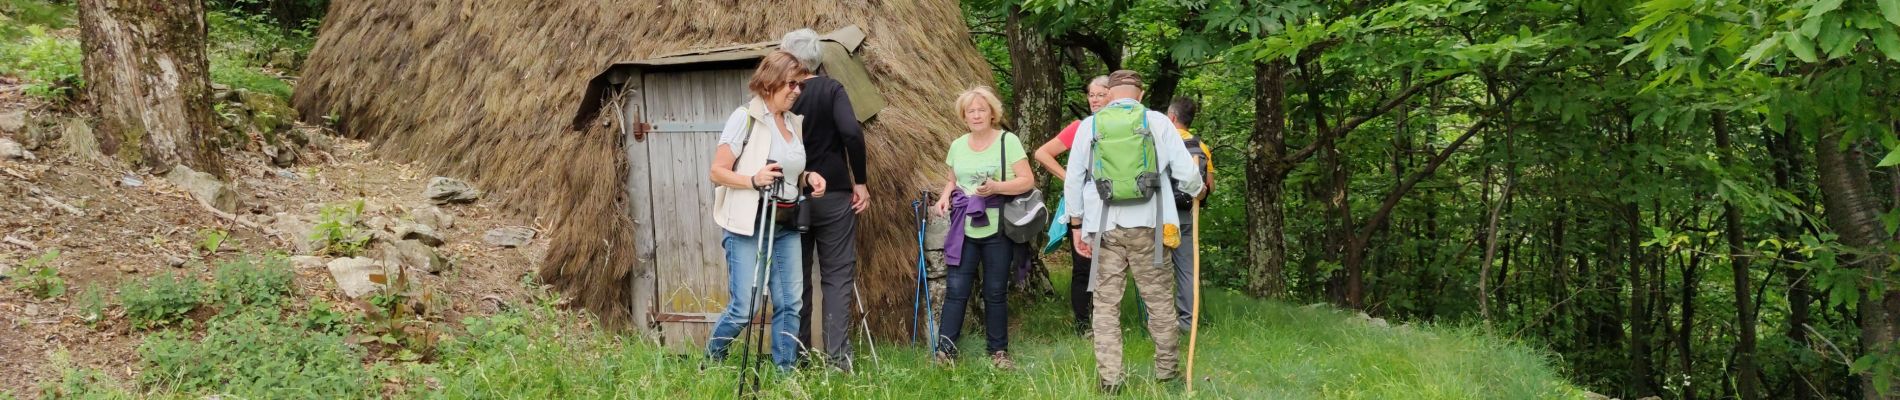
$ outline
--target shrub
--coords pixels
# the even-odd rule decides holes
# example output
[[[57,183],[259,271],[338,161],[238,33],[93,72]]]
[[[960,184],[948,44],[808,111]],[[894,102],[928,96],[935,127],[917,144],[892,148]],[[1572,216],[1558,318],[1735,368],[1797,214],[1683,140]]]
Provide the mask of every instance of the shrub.
[[[11,40],[28,34],[25,27],[38,26],[54,29],[64,28],[71,25],[71,19],[75,14],[71,4],[63,4],[38,0],[0,0],[0,40]]]
[[[362,212],[364,204],[361,199],[348,204],[326,205],[320,210],[319,221],[310,239],[322,245],[321,253],[338,256],[351,257],[360,254],[371,238],[368,232],[358,229],[356,223]]]
[[[142,282],[129,282],[121,288],[120,296],[129,320],[138,328],[149,328],[177,322],[201,304],[202,283],[193,279],[170,275],[155,277]]]
[[[208,254],[214,254],[220,249],[222,245],[229,237],[229,233],[223,230],[212,228],[198,230],[197,235],[199,238],[198,249]]]
[[[219,395],[240,398],[366,398],[374,396],[380,386],[361,364],[363,351],[339,333],[307,330],[293,323],[286,323],[275,310],[255,310],[211,321],[202,339],[193,342],[189,333],[169,331],[149,336],[139,348],[143,370],[137,378],[141,385],[160,388],[186,395]]]
[[[81,293],[77,302],[79,309],[81,319],[86,322],[89,326],[96,326],[96,324],[104,319],[104,313],[107,306],[104,290],[96,284],[89,284]]]
[[[214,271],[215,289],[215,300],[221,303],[227,313],[233,312],[245,306],[271,306],[279,304],[292,292],[294,275],[288,258],[282,254],[272,253],[261,258],[245,257],[239,260],[220,263]]]
[[[0,74],[15,75],[23,78],[26,82],[23,88],[24,93],[48,102],[61,105],[69,103],[76,92],[84,87],[81,62],[82,52],[78,40],[52,36],[40,24],[25,27],[24,40],[0,42]]]
[[[288,99],[292,93],[292,87],[282,78],[276,75],[265,72],[257,67],[246,65],[241,61],[217,57],[213,57],[210,62],[210,74],[213,82],[229,86],[234,90],[239,89],[244,89],[255,92],[270,94],[279,98]]]
[[[67,289],[64,279],[58,275],[58,267],[52,263],[60,254],[56,248],[33,258],[26,260],[12,279],[16,279],[15,288],[26,292],[39,299],[50,299],[64,295]]]

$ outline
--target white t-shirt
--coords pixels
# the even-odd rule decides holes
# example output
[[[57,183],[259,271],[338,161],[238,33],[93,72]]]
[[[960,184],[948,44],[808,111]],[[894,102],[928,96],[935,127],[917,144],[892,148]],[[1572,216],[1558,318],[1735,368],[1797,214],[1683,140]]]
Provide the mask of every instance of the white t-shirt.
[[[797,196],[797,178],[806,168],[807,158],[801,135],[796,131],[796,127],[787,126],[792,137],[789,141],[785,137],[787,132],[779,130],[777,122],[752,121],[746,110],[742,108],[735,111],[728,119],[723,129],[718,144],[728,145],[736,157],[745,152],[748,123],[766,125],[772,130],[770,148],[768,159],[777,162],[786,178],[777,194],[782,200]],[[754,176],[759,171],[734,171],[741,176]]]

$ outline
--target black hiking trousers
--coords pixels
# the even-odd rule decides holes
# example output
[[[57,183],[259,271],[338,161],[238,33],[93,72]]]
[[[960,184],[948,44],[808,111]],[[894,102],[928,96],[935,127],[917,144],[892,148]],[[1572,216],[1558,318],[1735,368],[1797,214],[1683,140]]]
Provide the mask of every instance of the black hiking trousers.
[[[1070,305],[1075,318],[1075,326],[1078,333],[1084,333],[1089,331],[1092,312],[1092,294],[1089,289],[1090,275],[1092,267],[1092,260],[1079,254],[1071,244],[1072,273],[1069,287]],[[1074,234],[1080,234],[1080,229],[1074,229]]]
[[[810,351],[821,352],[832,366],[849,371],[852,352],[849,340],[852,317],[849,306],[856,300],[855,286],[857,255],[855,244],[855,232],[857,216],[851,208],[851,191],[829,191],[825,196],[807,199],[805,205],[812,216],[809,227],[801,242],[804,253],[803,273],[809,283],[803,289],[803,301],[806,306],[800,311],[801,325],[799,340]],[[814,287],[822,289],[822,333],[824,344],[812,342],[813,329],[821,328],[812,322]],[[819,275],[815,281],[811,279],[815,267]]]

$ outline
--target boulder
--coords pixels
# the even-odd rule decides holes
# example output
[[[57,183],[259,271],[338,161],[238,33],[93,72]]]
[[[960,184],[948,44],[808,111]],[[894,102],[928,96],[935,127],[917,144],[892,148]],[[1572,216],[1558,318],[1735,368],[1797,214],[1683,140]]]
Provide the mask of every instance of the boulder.
[[[24,128],[24,132],[17,135],[18,139],[29,151],[39,151],[43,149],[49,149],[59,142],[61,135],[59,127],[55,126],[49,126],[33,121],[29,121]]]
[[[25,160],[29,161],[37,159],[31,152],[27,151],[24,145],[7,138],[0,138],[0,160]]]
[[[421,271],[432,274],[438,274],[451,268],[450,263],[433,247],[417,240],[403,240],[382,248],[384,265],[393,269],[398,268],[408,270]]]
[[[285,236],[292,245],[295,254],[304,255],[310,255],[324,247],[322,241],[312,238],[314,231],[314,224],[283,213],[279,213],[274,216],[276,220],[271,227]]]
[[[290,107],[284,100],[274,95],[246,90],[239,90],[235,92],[244,109],[249,110],[253,125],[263,132],[280,132],[290,127],[290,122],[297,119],[295,110]]]
[[[353,299],[368,295],[386,287],[385,283],[394,279],[389,270],[378,261],[364,257],[352,257],[332,260],[326,266],[333,279],[346,296]]]
[[[177,165],[166,175],[166,179],[179,186],[197,198],[224,212],[234,212],[238,206],[238,194],[230,186],[210,174],[194,170],[187,166]]]
[[[27,114],[25,109],[15,109],[7,111],[0,112],[0,133],[22,133],[27,124]]]
[[[296,148],[291,146],[268,146],[275,150],[267,153],[271,153],[272,164],[277,167],[290,167],[295,165],[299,157]]]
[[[456,179],[444,177],[434,177],[428,183],[423,195],[436,204],[463,203],[470,203],[480,198],[482,193],[467,182]]]
[[[433,205],[426,204],[414,205],[408,209],[408,218],[418,224],[426,225],[439,231],[448,229],[453,227],[454,223],[454,216]]]
[[[322,257],[312,256],[295,256],[290,257],[291,265],[296,269],[312,269],[325,267],[325,262]]]
[[[328,153],[333,152],[335,144],[335,139],[326,133],[316,129],[312,129],[303,135],[307,142],[307,146],[313,150]]]
[[[515,248],[527,246],[532,240],[536,233],[533,229],[525,227],[505,227],[488,230],[485,234],[483,238],[486,243],[497,246],[507,248]]]
[[[402,222],[396,229],[396,237],[405,241],[418,241],[432,247],[441,246],[444,242],[432,227],[428,225],[411,222]]]

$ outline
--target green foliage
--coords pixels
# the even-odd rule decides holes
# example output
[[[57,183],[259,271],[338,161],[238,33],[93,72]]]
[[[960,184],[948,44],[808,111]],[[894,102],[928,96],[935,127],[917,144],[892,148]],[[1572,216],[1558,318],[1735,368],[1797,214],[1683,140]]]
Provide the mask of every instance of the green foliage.
[[[365,203],[360,199],[346,204],[338,204],[326,205],[320,209],[318,222],[310,238],[323,246],[320,252],[331,255],[346,257],[352,257],[361,253],[371,238],[369,233],[358,228],[357,224]]]
[[[37,390],[40,399],[126,400],[139,398],[118,388],[119,384],[109,376],[96,370],[74,366],[69,355],[64,350],[52,354],[51,364],[60,372],[56,379],[39,383]],[[0,399],[11,398],[6,392],[0,390]]]
[[[258,14],[246,14],[215,11],[206,13],[211,52],[241,65],[254,66],[264,66],[273,62],[273,57],[292,57],[291,61],[300,60],[308,53],[314,43],[313,30],[301,29],[287,31],[278,26],[269,16]]]
[[[204,291],[203,284],[192,278],[169,274],[140,281],[129,281],[120,288],[120,298],[129,320],[136,328],[152,328],[183,321],[186,315],[202,304]]]
[[[52,249],[38,256],[26,260],[19,267],[12,279],[17,280],[14,284],[15,289],[23,291],[39,299],[50,299],[62,296],[67,292],[67,285],[64,279],[59,274],[58,266],[53,263],[61,253],[56,249]]]
[[[308,330],[296,323],[288,322],[273,310],[243,313],[211,321],[202,338],[194,341],[188,332],[168,331],[149,336],[139,348],[141,371],[137,379],[143,386],[159,388],[179,394],[197,396],[214,394],[247,398],[367,398],[375,396],[380,387],[362,363],[363,350],[349,341],[340,333]]]
[[[21,77],[26,83],[23,89],[26,94],[50,103],[63,105],[71,101],[79,90],[84,88],[81,50],[78,40],[53,36],[44,25],[27,25],[17,39],[0,40],[0,74]]]
[[[108,305],[104,289],[96,284],[88,284],[81,293],[76,303],[79,309],[81,319],[89,325],[96,327],[99,322],[105,319],[105,310]]]
[[[242,61],[220,58],[214,58],[211,62],[211,78],[213,82],[228,86],[233,90],[242,89],[260,93],[266,93],[281,98],[289,98],[293,89],[284,77],[267,72],[257,67],[245,65]]]
[[[221,229],[209,228],[198,230],[197,235],[199,239],[198,249],[207,254],[216,254],[222,245],[229,237],[229,233]]]
[[[75,14],[71,4],[67,2],[50,2],[42,0],[0,0],[0,41],[11,41],[30,34],[28,28],[38,26],[44,29],[61,29],[72,25],[71,19]]]
[[[294,289],[293,283],[294,273],[287,256],[280,253],[274,253],[258,258],[247,256],[238,260],[220,263],[215,270],[215,300],[223,304],[225,313],[234,313],[248,306],[269,308],[286,302]]]
[[[325,332],[342,332],[360,319],[358,314],[351,313],[337,309],[335,305],[322,299],[316,299],[311,302],[303,315],[302,327],[306,329]]]

